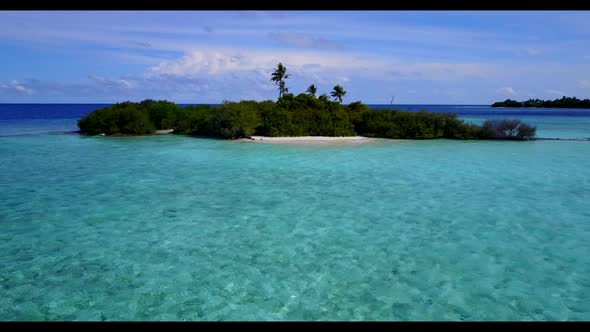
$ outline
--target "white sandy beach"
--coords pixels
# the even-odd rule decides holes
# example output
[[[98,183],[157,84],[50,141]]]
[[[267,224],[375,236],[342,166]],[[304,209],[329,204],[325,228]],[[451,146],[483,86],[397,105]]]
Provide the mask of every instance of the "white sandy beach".
[[[361,136],[334,137],[326,136],[308,136],[286,137],[274,137],[256,136],[252,136],[251,139],[241,139],[240,141],[250,142],[273,143],[284,143],[307,144],[331,144],[346,143],[348,144],[373,142],[380,139]]]
[[[163,130],[156,130],[155,134],[158,135],[170,134],[175,130],[173,129],[165,129]]]

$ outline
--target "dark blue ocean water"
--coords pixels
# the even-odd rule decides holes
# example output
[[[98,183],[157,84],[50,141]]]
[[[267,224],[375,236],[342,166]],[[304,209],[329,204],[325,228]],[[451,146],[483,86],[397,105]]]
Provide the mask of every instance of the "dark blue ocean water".
[[[590,138],[590,109],[551,109],[495,108],[485,105],[368,105],[376,109],[394,108],[409,111],[415,111],[426,110],[439,113],[455,113],[464,120],[475,123],[480,123],[486,119],[509,118],[518,118],[538,127],[537,136],[544,138]],[[109,105],[110,104],[0,104],[0,136],[25,135],[32,134],[69,132],[78,130],[76,121],[95,110]]]
[[[490,115],[494,116],[498,115],[521,116],[553,116],[590,117],[590,109],[561,109],[541,108],[537,109],[509,108],[495,108],[485,105],[396,105],[374,104],[369,107],[377,109],[385,109],[389,108],[413,111],[427,110],[432,112],[443,113],[447,112],[456,113],[461,116],[469,116],[474,115],[481,116]],[[112,104],[0,104],[0,120],[48,119],[79,119],[99,108],[111,105]],[[183,104],[184,107],[189,104]]]

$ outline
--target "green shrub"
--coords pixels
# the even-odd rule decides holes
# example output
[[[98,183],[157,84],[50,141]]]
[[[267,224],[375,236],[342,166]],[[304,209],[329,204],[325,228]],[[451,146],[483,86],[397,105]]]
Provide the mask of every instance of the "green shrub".
[[[481,128],[481,138],[506,139],[529,140],[534,138],[536,133],[536,127],[530,126],[521,122],[520,120],[514,119],[505,119],[501,120],[488,120],[484,122]]]
[[[174,129],[176,134],[181,134],[197,136],[211,136],[209,129],[209,124],[213,115],[214,109],[213,107],[206,105],[201,105],[197,106],[186,106],[183,111],[179,112],[178,121]]]
[[[257,128],[261,125],[262,121],[257,109],[257,103],[252,101],[242,101],[240,102],[226,102],[219,107],[215,108],[209,122],[209,132],[214,136],[235,139],[235,138],[248,137],[254,134]]]
[[[154,133],[155,127],[149,118],[148,114],[143,110],[138,108],[136,104],[128,102],[123,103],[118,103],[112,106],[97,110],[78,122],[81,133],[92,135],[102,134],[111,135],[140,135]]]

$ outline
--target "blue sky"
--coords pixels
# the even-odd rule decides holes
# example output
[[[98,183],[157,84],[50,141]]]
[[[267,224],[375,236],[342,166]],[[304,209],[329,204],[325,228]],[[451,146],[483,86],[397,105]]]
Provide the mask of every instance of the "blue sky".
[[[19,12],[3,11],[0,15],[0,102],[98,103],[146,99],[166,99],[180,103],[218,103],[224,100],[259,99],[276,99],[278,92],[270,80],[270,74],[278,62],[283,62],[291,76],[286,82],[290,92],[301,93],[311,84],[316,84],[320,93],[329,93],[334,85],[341,84],[348,92],[343,102],[388,103],[393,95],[397,103],[438,104],[486,104],[508,98],[520,100],[531,98],[554,99],[564,95],[590,99],[590,12],[504,11],[225,11],[64,11]]]

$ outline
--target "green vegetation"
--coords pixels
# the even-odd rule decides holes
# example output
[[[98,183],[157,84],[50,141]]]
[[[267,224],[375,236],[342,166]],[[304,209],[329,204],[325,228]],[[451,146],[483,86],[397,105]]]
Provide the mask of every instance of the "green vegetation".
[[[156,128],[154,123],[154,119],[149,119],[150,110],[144,106],[151,101],[145,101],[139,104],[130,102],[118,103],[112,106],[97,110],[79,121],[78,124],[81,132],[90,135],[95,135],[103,133],[107,135],[136,135],[149,134],[155,132]]]
[[[510,120],[505,119],[503,120],[489,120],[485,121],[480,130],[481,136],[486,138],[505,139],[527,140],[534,139],[536,128],[523,123],[518,119]]]
[[[275,82],[279,87],[278,86],[279,94],[279,98],[283,96],[284,94],[288,92],[288,89],[285,84],[285,79],[289,78],[290,74],[286,74],[286,67],[283,66],[282,63],[279,63],[274,71],[271,76],[271,81]]]
[[[575,97],[565,97],[565,96],[560,99],[550,100],[530,99],[526,101],[520,102],[514,100],[508,99],[502,102],[497,102],[492,104],[491,107],[503,107],[526,108],[534,107],[539,108],[590,108],[590,99],[578,99]]]
[[[370,137],[418,139],[448,138],[453,139],[519,139],[526,140],[534,138],[535,128],[522,123],[518,120],[486,121],[483,126],[468,124],[457,118],[456,114],[424,112],[411,112],[388,109],[373,110],[359,101],[344,105],[326,98],[315,98],[307,94],[286,94],[276,102],[270,101],[257,102],[253,101],[226,102],[218,106],[201,105],[181,107],[168,101],[157,101],[147,100],[139,103],[125,102],[97,110],[78,122],[81,133],[91,135],[103,134],[110,135],[137,135],[152,134],[159,129],[174,129],[175,134],[233,139],[255,135],[268,136],[349,136],[360,135]]]
[[[342,86],[338,85],[336,85],[331,93],[332,98],[333,97],[341,103],[342,103],[342,99],[346,94],[347,93]]]
[[[317,89],[317,87],[313,84],[311,85],[310,85],[306,91],[310,96],[315,97],[316,97]]]
[[[325,94],[315,97],[317,90],[315,85],[311,85],[306,92],[296,95],[289,93],[284,80],[289,77],[283,64],[279,64],[271,79],[279,85],[280,96],[277,101],[253,101],[225,102],[219,106],[201,105],[182,107],[168,101],[145,100],[139,103],[127,102],[119,103],[95,111],[79,121],[78,125],[82,134],[95,135],[138,135],[153,134],[156,130],[174,129],[173,134],[234,139],[256,135],[276,137],[281,136],[361,136],[404,139],[433,139],[438,138],[461,139],[508,139],[527,140],[535,137],[535,128],[526,125],[517,120],[487,121],[481,126],[466,123],[458,118],[456,114],[432,113],[426,111],[414,112],[386,109],[373,110],[358,100],[345,106],[341,102],[346,92],[342,86],[336,85],[332,91],[333,101]]]

